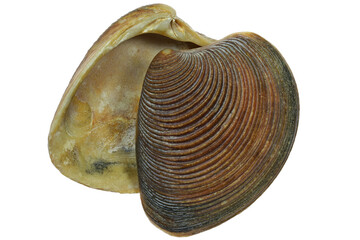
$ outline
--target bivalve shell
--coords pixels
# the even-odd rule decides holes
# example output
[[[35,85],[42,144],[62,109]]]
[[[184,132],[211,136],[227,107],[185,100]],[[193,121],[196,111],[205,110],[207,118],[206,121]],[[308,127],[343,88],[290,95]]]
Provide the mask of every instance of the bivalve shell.
[[[171,234],[178,235],[190,235],[213,227],[227,220],[242,211],[251,204],[268,188],[283,166],[293,145],[297,128],[299,113],[299,103],[297,89],[292,73],[280,53],[267,41],[253,33],[238,33],[205,47],[189,50],[163,50],[152,61],[146,74],[141,95],[138,115],[136,152],[141,198],[145,211],[152,222]]]
[[[64,94],[53,119],[49,135],[49,152],[53,163],[65,176],[90,187],[124,193],[133,193],[139,191],[135,153],[135,134],[138,105],[144,77],[150,62],[158,52],[166,48],[179,49],[187,49],[207,45],[215,41],[192,30],[187,24],[177,17],[175,12],[171,7],[161,4],[156,4],[139,8],[122,17],[108,28],[93,45],[76,71]]]

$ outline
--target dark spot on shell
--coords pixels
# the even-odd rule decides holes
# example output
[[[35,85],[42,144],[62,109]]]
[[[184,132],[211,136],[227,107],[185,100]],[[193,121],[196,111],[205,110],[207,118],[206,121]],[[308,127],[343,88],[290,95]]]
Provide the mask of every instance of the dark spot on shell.
[[[91,168],[86,170],[86,173],[91,174],[95,174],[95,173],[99,174],[103,174],[104,172],[104,171],[108,170],[109,166],[111,165],[118,164],[115,162],[107,162],[103,160],[99,160],[93,163],[92,162]]]
[[[123,147],[121,148],[123,152],[124,151],[126,153],[130,153],[134,152],[135,148],[134,150],[134,147]]]

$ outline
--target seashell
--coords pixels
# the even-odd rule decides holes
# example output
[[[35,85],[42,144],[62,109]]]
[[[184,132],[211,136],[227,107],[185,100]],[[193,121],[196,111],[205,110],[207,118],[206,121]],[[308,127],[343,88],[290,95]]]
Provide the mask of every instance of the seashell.
[[[195,234],[220,224],[239,213],[254,202],[275,179],[287,159],[295,139],[299,115],[299,102],[296,84],[290,69],[278,50],[264,39],[254,33],[237,33],[217,41],[196,32],[177,16],[173,9],[166,5],[156,4],[140,8],[120,18],[95,42],[74,74],[54,116],[49,135],[49,152],[53,163],[65,176],[90,187],[124,193],[139,192],[144,209],[151,222],[171,235],[184,236]]]
[[[158,52],[165,48],[182,49],[187,49],[206,45],[215,41],[193,31],[187,24],[177,17],[175,11],[167,5],[157,4],[140,8],[124,16],[114,23],[110,27],[93,45],[76,71],[62,98],[52,122],[48,141],[49,152],[53,163],[65,176],[90,187],[124,193],[138,192],[138,181],[135,154],[135,135],[137,111],[144,76],[151,61]]]
[[[294,79],[289,68],[280,54],[272,45],[258,35],[251,33],[238,33],[206,47],[181,51],[166,49],[159,53],[151,63],[145,78],[139,105],[137,141],[136,145],[139,180],[141,197],[144,209],[151,221],[166,231],[176,235],[191,235],[211,228],[227,220],[242,211],[257,199],[266,189],[278,174],[285,162],[293,144],[297,128],[299,104],[297,91]]]

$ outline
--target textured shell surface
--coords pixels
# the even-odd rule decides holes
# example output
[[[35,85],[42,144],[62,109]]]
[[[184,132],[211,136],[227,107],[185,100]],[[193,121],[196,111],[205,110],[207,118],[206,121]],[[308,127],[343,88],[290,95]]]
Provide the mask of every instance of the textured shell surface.
[[[137,144],[137,156],[141,197],[145,211],[153,223],[176,235],[188,235],[200,232],[220,224],[245,209],[262,194],[278,174],[285,162],[293,144],[297,128],[299,103],[295,82],[289,68],[280,54],[272,45],[258,35],[250,33],[239,33],[206,47],[185,51],[164,50],[157,55],[152,62],[145,77],[139,108]]]
[[[276,48],[260,36],[250,32],[236,33],[217,41],[198,33],[177,16],[171,7],[161,4],[154,4],[137,9],[122,17],[108,28],[92,46],[74,74],[61,100],[51,125],[48,140],[50,158],[61,173],[73,180],[93,188],[123,193],[134,193],[139,192],[144,210],[151,222],[169,234],[177,236],[187,236],[207,230],[228,220],[252,204],[272,183],[287,160],[295,139],[299,117],[299,99],[295,80],[287,63]]]

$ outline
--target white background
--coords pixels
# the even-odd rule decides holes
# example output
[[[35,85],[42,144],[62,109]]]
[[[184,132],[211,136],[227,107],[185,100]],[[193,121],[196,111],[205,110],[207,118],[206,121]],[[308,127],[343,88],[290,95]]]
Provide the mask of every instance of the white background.
[[[254,0],[234,1],[163,1],[177,10],[178,15],[196,30],[217,39],[238,31],[252,31],[262,36],[277,47],[290,65],[298,85],[301,108],[298,134],[291,154],[281,173],[265,193],[252,205],[242,213],[213,229],[188,238],[197,239],[360,239],[360,159],[359,152],[360,134],[359,99],[360,79],[360,8],[355,1],[258,1]],[[31,1],[1,1],[0,6],[0,64],[1,68],[0,121],[1,156],[0,161],[0,239],[174,239],[151,224],[143,212],[138,194],[119,194],[91,189],[65,178],[51,163],[47,149],[47,136],[52,118],[66,86],[83,57],[92,44],[110,24],[129,11],[152,2],[148,1]]]

